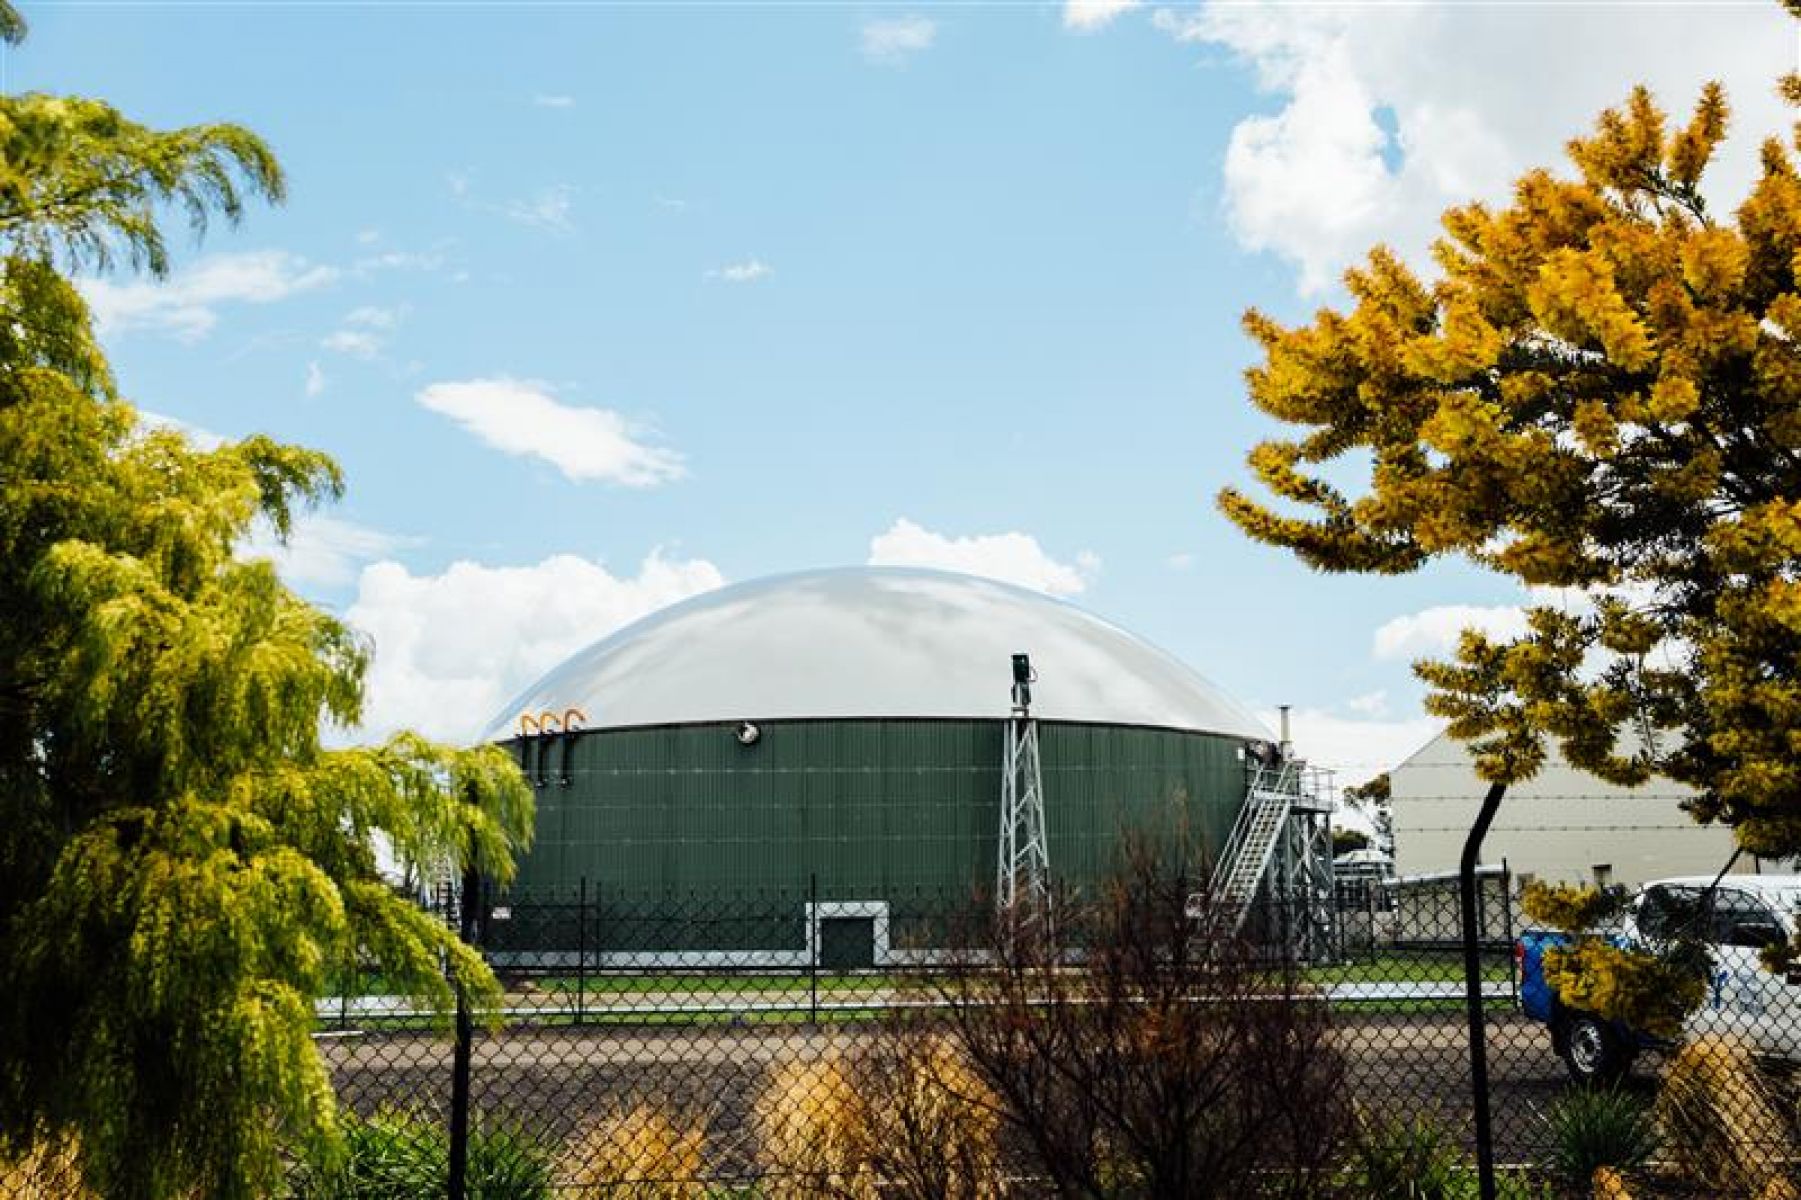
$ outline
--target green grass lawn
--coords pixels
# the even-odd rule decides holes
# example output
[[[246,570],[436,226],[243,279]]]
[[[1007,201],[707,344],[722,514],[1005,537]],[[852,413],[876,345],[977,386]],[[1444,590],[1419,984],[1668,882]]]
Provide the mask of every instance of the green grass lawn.
[[[804,973],[669,972],[642,974],[608,973],[524,977],[508,981],[509,1007],[543,1006],[529,1019],[536,1024],[575,1021],[579,1004],[583,1023],[694,1024],[789,1022],[809,1020],[814,999],[827,1008],[816,1015],[819,1020],[863,1020],[876,1010],[856,1007],[859,1000],[886,999],[898,994],[924,999],[933,992],[931,976],[922,970],[808,975]],[[1389,951],[1350,962],[1303,968],[1296,978],[1304,988],[1367,983],[1457,984],[1464,978],[1461,955],[1447,952]],[[1363,1013],[1425,1011],[1463,1003],[1454,997],[1397,997],[1359,1001],[1350,1006]],[[417,1018],[351,1013],[345,1023],[335,1011],[320,1014],[323,1029],[344,1023],[371,1028],[410,1028],[420,1024]],[[1505,954],[1487,953],[1482,962],[1484,983],[1495,984],[1510,980],[1511,962]],[[724,1011],[679,1013],[642,1011],[664,1001],[719,1009]],[[351,995],[384,995],[380,978],[367,975]],[[730,1007],[739,1001],[757,1007],[735,1012]]]
[[[580,981],[576,976],[550,976],[531,979],[531,987],[538,992],[573,993],[580,985],[586,994],[599,996],[662,993],[699,996],[719,994],[809,993],[815,981],[805,974],[746,974],[716,972],[667,974],[593,974]],[[928,980],[918,973],[870,973],[866,974],[823,974],[817,977],[817,989],[820,995],[922,986]]]
[[[1400,953],[1390,952],[1341,964],[1306,968],[1300,972],[1300,978],[1307,983],[1321,985],[1356,982],[1418,982],[1422,983],[1459,982],[1465,977],[1461,955],[1441,952],[1423,953]],[[1510,977],[1511,959],[1506,955],[1490,953],[1482,958],[1482,979],[1490,981],[1504,981]]]

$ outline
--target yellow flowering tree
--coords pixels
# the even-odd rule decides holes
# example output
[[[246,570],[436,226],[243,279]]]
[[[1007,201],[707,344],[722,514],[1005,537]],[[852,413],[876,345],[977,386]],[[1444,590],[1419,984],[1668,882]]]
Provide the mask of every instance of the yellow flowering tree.
[[[1542,961],[1543,974],[1566,1008],[1621,1022],[1633,1030],[1672,1040],[1681,1034],[1685,1016],[1700,1006],[1706,997],[1712,965],[1710,950],[1701,935],[1702,904],[1669,923],[1654,941],[1646,938],[1641,928],[1638,942],[1629,945],[1603,932],[1623,914],[1629,897],[1625,889],[1545,884],[1534,880],[1522,891],[1522,907],[1532,920],[1574,935],[1567,945],[1546,947]]]
[[[30,94],[0,98],[0,800],[0,1158],[51,1146],[72,1154],[92,1191],[109,1197],[258,1196],[276,1192],[284,1155],[332,1146],[337,1130],[331,1083],[312,1042],[313,1004],[331,973],[356,956],[374,962],[399,988],[441,1007],[451,1000],[444,967],[481,1002],[497,990],[483,962],[382,877],[373,838],[380,833],[403,862],[434,872],[474,865],[503,880],[533,824],[530,788],[499,749],[457,750],[403,734],[376,748],[322,749],[320,723],[355,724],[369,650],[345,625],[286,590],[268,561],[242,558],[240,548],[259,519],[285,537],[298,510],[337,495],[342,478],[325,456],[258,437],[204,450],[174,431],[147,431],[117,388],[67,268],[127,263],[160,274],[167,266],[161,224],[172,209],[197,226],[283,192],[279,167],[255,135],[226,124],[159,132],[130,121],[101,101]],[[0,2],[0,38],[23,33],[16,12]]]
[[[1415,665],[1432,689],[1426,705],[1473,747],[1483,777],[1502,783],[1532,775],[1553,738],[1571,763],[1624,786],[1660,773],[1694,788],[1693,816],[1730,825],[1746,850],[1775,858],[1801,854],[1801,261],[1801,184],[1794,147],[1772,138],[1762,148],[1762,174],[1729,220],[1703,202],[1701,179],[1728,125],[1727,99],[1710,84],[1687,123],[1674,128],[1643,88],[1569,146],[1573,177],[1538,169],[1520,179],[1507,206],[1472,204],[1446,212],[1429,282],[1382,248],[1345,276],[1355,304],[1289,328],[1256,311],[1244,319],[1264,358],[1247,373],[1252,403],[1296,432],[1258,444],[1248,458],[1273,504],[1227,487],[1218,503],[1244,532],[1328,571],[1407,573],[1440,556],[1461,556],[1535,588],[1576,590],[1583,601],[1530,606],[1527,633],[1509,642],[1465,632],[1455,660]],[[1367,464],[1367,485],[1353,495],[1327,479],[1327,466]],[[1801,80],[1787,79],[1784,92],[1801,100]]]

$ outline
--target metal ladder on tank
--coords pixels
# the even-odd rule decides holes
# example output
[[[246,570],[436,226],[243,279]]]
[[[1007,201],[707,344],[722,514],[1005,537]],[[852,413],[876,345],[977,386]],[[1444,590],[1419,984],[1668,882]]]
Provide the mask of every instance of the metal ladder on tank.
[[[1299,788],[1299,761],[1288,757],[1270,764],[1259,763],[1247,790],[1246,798],[1217,862],[1205,898],[1204,908],[1192,916],[1204,916],[1213,935],[1236,936],[1242,928],[1286,831]]]

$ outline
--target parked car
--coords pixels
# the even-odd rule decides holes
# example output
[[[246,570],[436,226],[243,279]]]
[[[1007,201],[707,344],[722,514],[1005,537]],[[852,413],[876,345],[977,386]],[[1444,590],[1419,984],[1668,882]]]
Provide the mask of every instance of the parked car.
[[[1712,877],[1675,878],[1648,883],[1633,897],[1619,923],[1606,934],[1620,945],[1653,948],[1687,931],[1707,943],[1714,964],[1706,1001],[1685,1019],[1683,1036],[1688,1039],[1703,1033],[1728,1034],[1744,1039],[1757,1054],[1801,1064],[1801,975],[1777,976],[1762,966],[1759,953],[1766,946],[1795,936],[1801,900],[1801,875],[1724,876],[1716,886]],[[1668,1044],[1639,1030],[1564,1006],[1543,976],[1543,951],[1569,941],[1563,932],[1527,929],[1516,942],[1520,1006],[1525,1015],[1547,1025],[1555,1049],[1574,1078],[1582,1082],[1607,1082],[1626,1074],[1639,1052]]]

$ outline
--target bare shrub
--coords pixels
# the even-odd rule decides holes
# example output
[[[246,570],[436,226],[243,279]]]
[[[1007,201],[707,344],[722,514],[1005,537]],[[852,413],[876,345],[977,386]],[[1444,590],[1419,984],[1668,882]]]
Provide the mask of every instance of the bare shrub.
[[[1232,924],[1195,909],[1196,875],[1167,850],[1132,844],[1116,879],[1087,902],[1066,898],[1054,908],[1054,921],[1026,912],[981,931],[941,981],[951,1034],[972,1069],[997,1096],[1007,1135],[1022,1144],[1038,1189],[1069,1197],[1156,1197],[1160,1200],[1316,1196],[1330,1192],[1334,1157],[1350,1124],[1340,1057],[1327,1042],[1328,1010],[1299,987],[1292,963],[1269,959],[1239,938],[1208,933]]]
[[[617,1113],[586,1128],[566,1146],[558,1166],[558,1187],[583,1195],[597,1194],[624,1200],[698,1200],[707,1194],[702,1182],[704,1131],[697,1121],[679,1121],[664,1111],[645,1103]]]
[[[1752,1195],[1770,1183],[1792,1151],[1790,1130],[1777,1095],[1742,1042],[1729,1036],[1698,1036],[1675,1054],[1653,1107],[1666,1151],[1680,1169],[1697,1183],[1730,1194]]]

